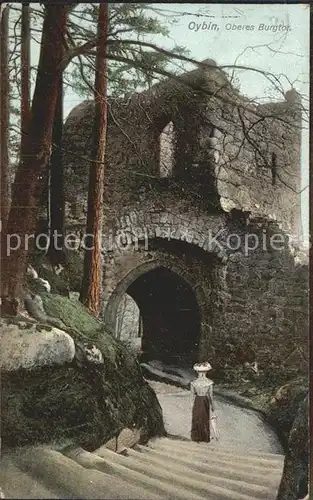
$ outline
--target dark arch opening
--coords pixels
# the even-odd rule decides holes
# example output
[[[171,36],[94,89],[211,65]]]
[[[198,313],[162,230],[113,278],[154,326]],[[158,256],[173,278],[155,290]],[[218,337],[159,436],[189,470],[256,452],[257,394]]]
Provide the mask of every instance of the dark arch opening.
[[[128,287],[127,292],[135,301],[139,308],[142,321],[142,361],[158,360],[168,363],[178,363],[185,362],[190,364],[198,360],[200,329],[200,313],[194,292],[188,283],[178,275],[170,270],[163,267],[159,267],[140,276]]]

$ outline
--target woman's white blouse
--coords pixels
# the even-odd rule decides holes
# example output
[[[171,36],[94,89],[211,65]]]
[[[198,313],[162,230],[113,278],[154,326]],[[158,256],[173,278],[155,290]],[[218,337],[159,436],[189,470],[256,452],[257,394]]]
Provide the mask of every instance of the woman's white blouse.
[[[212,397],[213,395],[213,381],[207,378],[198,378],[190,383],[191,394],[195,395],[204,396],[208,395]]]

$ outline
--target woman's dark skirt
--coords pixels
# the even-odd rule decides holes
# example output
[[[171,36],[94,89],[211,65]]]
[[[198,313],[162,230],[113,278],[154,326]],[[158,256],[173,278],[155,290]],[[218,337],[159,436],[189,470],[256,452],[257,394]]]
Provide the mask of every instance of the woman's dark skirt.
[[[194,402],[192,413],[191,439],[191,440],[199,442],[210,442],[210,405],[209,400],[207,396],[200,396],[196,395]]]

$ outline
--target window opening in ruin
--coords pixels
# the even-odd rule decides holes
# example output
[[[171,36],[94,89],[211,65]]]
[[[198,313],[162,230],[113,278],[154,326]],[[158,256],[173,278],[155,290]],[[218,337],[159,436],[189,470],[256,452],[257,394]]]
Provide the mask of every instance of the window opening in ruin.
[[[277,157],[276,153],[273,152],[272,155],[271,166],[272,180],[272,184],[273,186],[276,185],[277,171]]]
[[[174,133],[174,127],[173,122],[169,122],[162,131],[160,135],[160,144],[159,167],[159,173],[161,178],[171,177],[173,175],[174,161],[174,152],[175,148]]]

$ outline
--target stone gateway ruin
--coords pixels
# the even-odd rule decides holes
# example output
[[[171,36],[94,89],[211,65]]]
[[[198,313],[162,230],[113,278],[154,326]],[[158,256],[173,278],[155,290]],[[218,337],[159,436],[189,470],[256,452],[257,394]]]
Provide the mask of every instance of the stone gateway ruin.
[[[307,267],[299,261],[295,248],[300,236],[300,194],[301,99],[293,89],[287,92],[278,103],[256,104],[239,93],[213,60],[205,60],[197,69],[158,83],[149,90],[109,101],[104,203],[103,250],[103,317],[109,330],[115,335],[121,312],[121,302],[126,293],[135,302],[139,319],[132,335],[142,339],[142,348],[147,359],[158,359],[168,362],[219,359],[217,368],[224,368],[224,359],[230,360],[235,347],[254,349],[259,363],[270,363],[275,352],[283,364],[295,353],[294,342],[306,346],[307,316],[306,309]],[[66,202],[68,217],[68,232],[81,232],[85,226],[94,102],[86,101],[72,110],[65,124],[64,147],[66,171]]]

